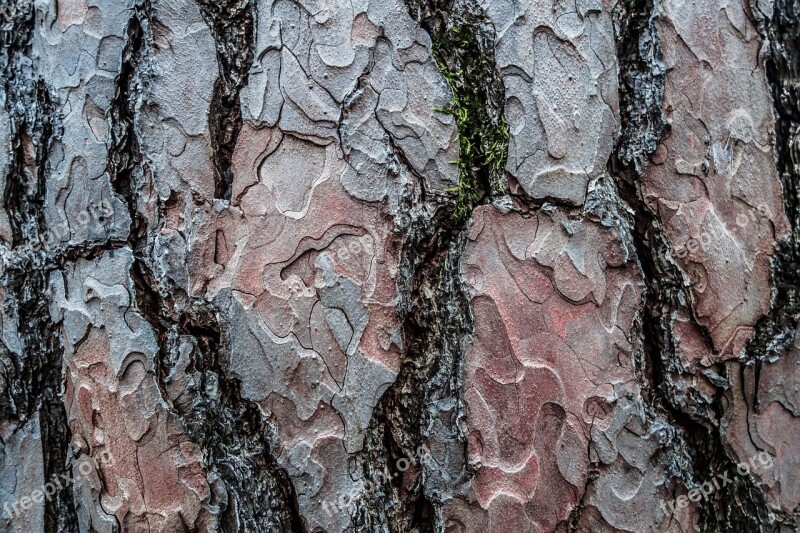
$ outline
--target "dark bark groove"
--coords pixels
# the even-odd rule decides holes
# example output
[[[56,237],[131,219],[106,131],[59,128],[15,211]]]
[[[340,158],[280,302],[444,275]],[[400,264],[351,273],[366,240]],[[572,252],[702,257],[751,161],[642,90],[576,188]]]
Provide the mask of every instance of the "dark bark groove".
[[[231,159],[242,124],[242,118],[239,94],[247,80],[247,76],[253,62],[254,52],[254,10],[251,0],[198,0],[202,14],[215,39],[220,75],[215,87],[209,120],[211,131],[211,140],[214,151],[215,177],[215,198],[230,200],[232,192],[232,179]]]
[[[617,11],[617,50],[620,63],[620,80],[622,133],[609,166],[609,173],[616,176],[621,196],[635,210],[634,239],[638,260],[647,286],[640,333],[645,381],[641,384],[655,416],[664,418],[674,429],[673,442],[691,461],[674,465],[674,474],[691,488],[711,479],[718,473],[734,469],[736,464],[723,443],[720,427],[724,407],[720,403],[722,393],[728,388],[728,368],[723,364],[713,365],[709,380],[717,389],[716,402],[710,403],[699,394],[682,390],[681,381],[691,378],[681,362],[672,326],[673,314],[680,310],[694,318],[698,330],[705,335],[709,354],[713,349],[708,333],[696,320],[691,292],[685,289],[682,276],[671,254],[671,248],[658,217],[646,204],[638,180],[649,156],[653,154],[662,138],[669,135],[669,127],[662,113],[665,70],[653,21],[657,13],[652,0],[632,0],[619,4]],[[700,526],[703,531],[728,531],[732,530],[765,531],[772,518],[762,488],[749,476],[739,476],[715,494],[715,499],[703,500],[700,511]]]
[[[58,134],[57,117],[45,84],[33,75],[30,46],[36,14],[31,3],[15,2],[8,6],[13,20],[0,31],[0,66],[2,71],[6,109],[11,116],[14,148],[11,170],[7,178],[4,203],[10,217],[14,253],[4,259],[3,285],[7,288],[5,310],[16,322],[21,345],[19,354],[4,348],[2,379],[4,383],[0,412],[3,421],[17,423],[19,428],[29,421],[38,419],[42,443],[44,478],[66,475],[69,471],[69,445],[71,438],[63,398],[62,367],[63,349],[58,333],[59,325],[53,323],[49,310],[48,276],[56,269],[48,253],[32,243],[39,243],[46,226],[44,218],[45,186],[48,169],[46,162],[51,141]],[[44,504],[44,526],[47,531],[77,531],[77,519],[71,487],[65,487]],[[20,458],[35,462],[37,457]]]
[[[287,472],[280,468],[271,452],[272,430],[255,403],[241,398],[241,383],[226,375],[227,341],[213,308],[201,299],[190,300],[182,289],[171,284],[167,288],[157,281],[151,269],[152,244],[149,240],[148,223],[137,202],[138,195],[153,178],[140,152],[136,124],[137,106],[148,81],[144,66],[152,39],[149,33],[149,5],[145,2],[138,6],[130,22],[129,38],[112,113],[114,141],[109,158],[109,170],[115,190],[127,202],[132,222],[128,244],[134,252],[135,260],[130,273],[135,285],[136,308],[155,330],[159,345],[157,378],[164,397],[183,342],[188,342],[192,350],[190,368],[194,378],[194,386],[185,391],[170,407],[180,420],[189,438],[203,449],[208,481],[212,490],[211,511],[218,515],[221,530],[227,532],[291,531],[302,532],[306,530],[298,512],[297,497]],[[222,61],[228,77],[218,84],[216,95],[229,105],[238,108],[238,97],[230,91],[231,75],[236,79],[237,95],[245,72],[237,62],[227,58]],[[221,156],[229,174],[230,153],[235,142],[235,135],[226,141],[229,152],[218,145],[217,162]],[[224,106],[217,119],[225,121]],[[163,215],[165,205],[158,205],[159,214]],[[231,74],[232,67],[239,74]]]
[[[772,268],[773,298],[771,312],[757,324],[756,334],[747,347],[750,359],[759,368],[765,360],[773,362],[783,355],[793,342],[800,317],[800,195],[800,144],[798,134],[800,127],[800,56],[800,4],[795,0],[775,0],[773,19],[767,20],[765,38],[769,39],[770,55],[766,62],[767,77],[772,91],[776,124],[775,138],[777,169],[783,188],[783,204],[792,228],[792,234],[777,245],[774,255]]]
[[[456,488],[446,486],[439,468],[447,469],[447,465],[437,465],[425,458],[432,443],[447,438],[447,446],[456,447],[463,460],[451,474],[469,475],[466,470],[466,442],[458,423],[464,417],[462,378],[465,344],[473,332],[472,308],[462,287],[460,261],[466,242],[466,233],[473,210],[504,191],[503,179],[508,142],[504,116],[505,90],[494,60],[494,30],[475,1],[422,1],[406,0],[410,15],[431,35],[434,56],[454,95],[449,114],[465,110],[469,120],[457,120],[462,147],[460,184],[447,198],[430,197],[423,192],[408,208],[412,223],[404,240],[401,266],[399,311],[403,325],[404,357],[400,373],[375,408],[365,447],[368,460],[364,478],[377,483],[380,490],[372,493],[358,519],[358,531],[388,527],[390,531],[441,531],[444,527],[441,516],[442,490]],[[463,152],[464,142],[477,147],[474,153]],[[407,471],[397,467],[404,459],[412,464]]]

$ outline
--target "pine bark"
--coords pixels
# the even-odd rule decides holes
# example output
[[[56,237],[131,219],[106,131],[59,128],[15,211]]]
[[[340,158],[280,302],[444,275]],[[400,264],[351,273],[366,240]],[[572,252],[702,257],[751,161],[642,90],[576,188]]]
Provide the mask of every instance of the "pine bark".
[[[13,0],[0,6],[0,404],[0,531],[17,532],[289,532],[396,531],[400,532],[793,531],[800,529],[800,150],[800,1],[778,0]]]

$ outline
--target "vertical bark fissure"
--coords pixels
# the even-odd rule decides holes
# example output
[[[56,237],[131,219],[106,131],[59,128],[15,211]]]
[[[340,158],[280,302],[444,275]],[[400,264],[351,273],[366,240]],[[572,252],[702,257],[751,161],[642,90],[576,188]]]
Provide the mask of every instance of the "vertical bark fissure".
[[[254,10],[251,0],[197,0],[203,16],[212,33],[216,45],[220,76],[216,83],[210,110],[209,122],[214,153],[215,177],[215,198],[227,200],[231,199],[233,176],[231,166],[231,159],[242,124],[242,116],[240,104],[240,92],[247,80],[248,73],[252,65],[254,56]]]
[[[212,490],[211,508],[218,516],[221,530],[227,532],[291,531],[304,533],[305,527],[299,513],[296,493],[287,472],[279,466],[271,451],[274,433],[255,402],[243,398],[239,381],[227,375],[228,342],[215,309],[201,299],[193,299],[188,310],[180,312],[159,291],[157,282],[146,261],[137,260],[131,273],[135,282],[137,307],[157,333],[160,350],[157,367],[159,383],[165,398],[169,398],[167,391],[171,372],[180,357],[183,341],[188,340],[191,347],[191,371],[196,378],[180,396],[178,401],[171,401],[171,408],[180,420],[188,438],[203,450],[207,477]]]
[[[431,226],[429,220],[418,218],[411,231],[412,237],[406,243],[402,266],[400,313],[403,321],[404,347],[404,361],[397,379],[387,390],[374,411],[366,445],[370,466],[364,474],[372,482],[380,478],[375,471],[387,473],[394,479],[384,487],[387,501],[377,497],[366,513],[380,514],[386,511],[387,517],[373,517],[373,523],[388,523],[391,531],[434,531],[435,505],[440,502],[430,499],[423,489],[424,474],[417,466],[425,453],[419,453],[420,447],[427,449],[427,432],[440,402],[452,399],[456,403],[451,414],[452,433],[457,434],[456,421],[461,415],[461,365],[464,357],[462,341],[471,334],[473,324],[470,305],[461,287],[459,261],[466,239],[462,228],[447,226],[452,219],[447,212],[441,210]],[[397,467],[397,460],[408,459],[415,467],[403,472]],[[413,487],[404,494],[403,487]]]
[[[20,343],[19,355],[8,350],[10,364],[5,365],[3,378],[6,384],[2,401],[2,416],[4,420],[22,425],[38,416],[42,442],[44,478],[67,475],[69,468],[69,444],[71,437],[64,405],[62,371],[63,347],[57,334],[58,324],[53,323],[49,310],[49,276],[56,269],[52,256],[40,246],[35,246],[46,227],[44,215],[48,152],[53,138],[58,134],[56,113],[46,85],[35,76],[30,52],[36,17],[32,3],[16,2],[9,5],[8,13],[12,15],[12,22],[0,31],[0,64],[2,68],[6,109],[11,117],[13,136],[13,152],[11,169],[7,179],[4,197],[12,232],[12,250],[5,250],[3,283],[8,290],[4,304],[7,312],[16,319]],[[49,531],[77,531],[77,520],[71,487],[67,485],[44,503],[44,528]]]
[[[720,429],[723,408],[719,400],[727,385],[718,381],[711,383],[717,388],[716,401],[710,405],[698,395],[685,394],[675,382],[688,372],[682,364],[672,329],[673,315],[680,310],[692,317],[711,350],[708,332],[696,322],[691,292],[686,290],[679,268],[672,258],[669,243],[657,215],[645,203],[639,180],[649,157],[669,130],[662,108],[666,72],[655,25],[657,11],[654,0],[630,0],[617,5],[616,19],[621,105],[622,134],[609,164],[609,173],[615,177],[622,197],[634,210],[634,239],[638,259],[646,285],[644,310],[640,317],[639,343],[641,347],[644,379],[642,386],[650,408],[674,428],[677,445],[682,447],[691,464],[678,464],[672,473],[691,488],[714,478],[717,473],[735,468],[736,463],[725,450]],[[717,499],[704,499],[700,509],[700,523],[702,531],[726,531],[736,527],[759,532],[769,522],[770,514],[764,493],[750,476],[738,476],[719,491]],[[723,381],[727,378],[727,368],[720,363],[712,368]]]
[[[201,298],[188,299],[183,290],[176,286],[162,287],[150,267],[152,244],[148,240],[148,224],[137,202],[137,195],[153,177],[139,147],[136,124],[137,102],[147,84],[147,53],[151,45],[149,5],[145,2],[138,5],[131,20],[116,97],[112,110],[113,142],[109,157],[109,171],[115,190],[127,203],[132,221],[128,244],[135,254],[130,274],[134,282],[136,307],[153,328],[159,344],[156,372],[161,392],[181,422],[188,438],[203,449],[207,478],[212,490],[211,511],[218,515],[221,531],[306,531],[298,510],[297,497],[288,475],[271,453],[273,431],[254,402],[242,398],[240,382],[226,374],[228,340],[215,310]],[[169,398],[170,374],[180,356],[183,341],[187,341],[192,349],[190,369],[195,377],[194,386],[182,392],[178,402]],[[239,70],[218,83],[216,94],[225,101],[220,105],[238,107],[238,97],[228,92],[233,84],[237,96],[250,63],[242,70],[239,60],[227,56],[220,63]],[[229,171],[231,155],[236,138],[234,134],[222,147],[218,137],[214,137],[215,161]],[[237,115],[234,111],[214,108],[219,102],[215,99],[211,120],[212,138],[228,114]],[[218,47],[232,47],[238,53],[236,42],[222,45],[218,42]],[[248,41],[252,32],[252,17],[246,32]],[[226,28],[230,21],[221,25],[214,34]],[[158,212],[163,213],[165,207],[160,201]]]
[[[134,92],[140,89],[137,85],[141,82],[136,76],[143,57],[145,46],[145,29],[148,25],[146,14],[148,4],[140,3],[135,6],[128,24],[126,45],[123,50],[121,69],[116,81],[116,93],[109,112],[111,141],[108,151],[107,170],[113,190],[126,202],[131,222],[128,238],[128,244],[135,255],[143,253],[147,226],[146,220],[138,213],[135,188],[142,183],[141,172],[145,171],[134,126]]]
[[[466,233],[473,210],[504,191],[503,179],[508,147],[508,133],[504,115],[504,86],[494,61],[494,29],[476,2],[456,0],[406,1],[409,13],[432,37],[434,58],[454,94],[448,109],[438,111],[452,114],[456,119],[460,149],[460,183],[444,197],[429,195],[424,190],[408,207],[412,222],[404,241],[399,283],[400,300],[398,308],[403,326],[404,357],[399,375],[376,405],[366,441],[367,466],[364,475],[367,480],[386,479],[379,494],[373,494],[358,518],[358,527],[388,527],[390,531],[442,531],[441,506],[445,497],[427,484],[434,475],[425,456],[435,420],[443,424],[453,446],[461,447],[466,465],[466,443],[458,423],[464,415],[462,381],[465,345],[473,330],[471,305],[462,285],[460,262],[467,240]],[[399,471],[397,460],[408,459],[413,466],[404,472]]]
[[[795,0],[775,0],[773,18],[767,20],[764,37],[770,41],[770,55],[766,62],[767,78],[773,95],[774,113],[776,121],[775,136],[777,170],[783,189],[783,204],[793,232],[777,244],[772,261],[772,306],[769,314],[761,319],[756,326],[756,334],[747,346],[748,359],[759,367],[764,360],[775,361],[792,345],[800,316],[800,211],[800,138],[798,132],[800,121],[800,52],[797,45],[800,40],[800,4]]]

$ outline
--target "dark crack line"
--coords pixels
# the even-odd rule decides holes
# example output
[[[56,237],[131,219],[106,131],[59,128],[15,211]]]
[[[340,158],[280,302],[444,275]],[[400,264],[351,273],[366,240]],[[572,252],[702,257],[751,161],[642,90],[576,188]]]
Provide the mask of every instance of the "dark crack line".
[[[40,251],[19,257],[17,262],[6,266],[2,281],[8,290],[4,304],[7,313],[16,318],[21,345],[20,354],[9,353],[11,364],[5,364],[3,379],[7,381],[0,407],[3,420],[21,425],[38,417],[43,448],[44,479],[67,474],[69,470],[69,444],[71,436],[64,404],[62,375],[63,347],[58,336],[60,325],[53,322],[49,309],[49,277],[54,268],[45,251]],[[13,20],[0,31],[0,65],[2,69],[6,108],[11,116],[14,148],[11,171],[7,177],[4,204],[9,216],[14,248],[28,246],[38,242],[46,226],[44,213],[48,167],[46,163],[51,145],[58,135],[55,108],[45,84],[35,76],[32,63],[26,59],[32,56],[31,42],[36,17],[31,4],[10,4]],[[44,526],[46,531],[77,531],[77,517],[71,487],[59,491],[44,503]]]
[[[231,163],[233,153],[243,122],[240,101],[240,93],[247,81],[254,59],[254,7],[251,0],[196,0],[203,17],[210,29],[215,41],[220,75],[215,85],[211,103],[209,120],[215,170],[215,198],[230,200],[232,193],[233,173]]]
[[[458,447],[467,464],[466,440],[459,425],[464,416],[463,377],[464,350],[474,328],[470,302],[461,281],[460,262],[466,245],[469,220],[476,207],[488,203],[494,194],[502,192],[508,141],[503,129],[504,86],[494,63],[494,31],[476,2],[445,0],[407,0],[408,13],[432,36],[434,57],[455,95],[448,113],[466,113],[467,120],[457,121],[461,153],[459,187],[445,195],[431,194],[425,190],[424,181],[410,166],[389,135],[396,158],[409,169],[420,185],[403,206],[411,222],[404,240],[398,284],[400,299],[398,306],[404,343],[401,370],[374,410],[365,442],[365,479],[381,479],[376,473],[393,467],[399,459],[415,457],[418,448],[437,436],[430,433],[436,416],[448,419],[447,438],[456,440],[447,444]],[[383,482],[383,496],[371,495],[364,510],[358,518],[363,527],[388,527],[392,531],[432,531],[444,528],[439,522],[443,501],[425,489],[425,484],[438,474],[424,466],[422,471],[411,469]],[[432,413],[442,400],[452,400],[453,411]],[[458,484],[463,484],[470,473],[460,470]],[[481,147],[477,153],[467,153],[466,144]],[[499,144],[492,153],[490,143],[495,141]]]
[[[724,391],[716,384],[717,391],[714,403],[704,405],[690,395],[684,399],[674,379],[685,373],[672,329],[672,315],[680,309],[692,317],[710,350],[712,345],[707,330],[698,324],[690,294],[684,288],[678,266],[671,260],[669,244],[656,214],[652,212],[644,201],[638,180],[663,137],[668,134],[668,127],[662,113],[665,72],[654,21],[655,12],[652,0],[628,0],[619,4],[616,10],[617,50],[620,63],[620,78],[622,134],[609,165],[609,173],[615,177],[622,197],[635,211],[633,238],[637,256],[646,284],[644,311],[639,318],[644,382],[643,392],[653,410],[672,424],[677,445],[684,447],[691,460],[691,465],[678,464],[678,471],[673,473],[692,486],[699,480],[712,479],[716,472],[736,466],[723,445],[719,427],[722,416],[721,396]],[[738,477],[735,483],[718,492],[718,500],[704,500],[700,507],[701,528],[707,531],[724,531],[732,528],[759,531],[769,522],[769,512],[764,494],[750,477]]]
[[[138,99],[143,97],[147,82],[142,66],[153,45],[150,30],[150,8],[146,1],[138,5],[130,22],[129,37],[112,112],[113,141],[109,159],[109,173],[115,190],[125,201],[130,213],[131,227],[128,244],[135,254],[130,274],[135,286],[134,297],[136,309],[150,324],[158,339],[156,375],[162,395],[181,422],[190,440],[202,448],[212,497],[210,511],[218,516],[221,529],[226,532],[289,531],[302,533],[306,530],[298,508],[297,496],[288,473],[279,466],[271,451],[274,434],[257,404],[242,397],[241,383],[227,374],[229,341],[214,308],[202,299],[191,298],[168,280],[159,280],[151,267],[152,244],[149,239],[148,221],[139,210],[137,195],[153,178],[139,147],[137,124]],[[229,2],[223,5],[209,3],[200,6],[215,38],[221,73],[211,108],[217,110],[210,120],[218,175],[216,196],[230,199],[230,158],[241,126],[238,93],[245,82],[252,58],[252,34],[252,10],[249,2]],[[173,401],[170,397],[170,376],[177,363],[182,341],[188,341],[192,347],[189,372],[197,379],[195,386],[182,391]],[[149,224],[164,225],[164,205],[159,201],[158,217]]]

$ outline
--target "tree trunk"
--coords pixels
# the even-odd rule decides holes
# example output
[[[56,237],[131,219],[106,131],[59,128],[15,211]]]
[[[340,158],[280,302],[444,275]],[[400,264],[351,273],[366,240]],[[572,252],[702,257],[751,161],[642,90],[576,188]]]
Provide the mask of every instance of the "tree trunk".
[[[786,0],[14,0],[0,6],[0,254],[2,258],[0,329],[0,532],[344,531],[493,532],[793,531],[800,527],[800,196],[800,1]]]

